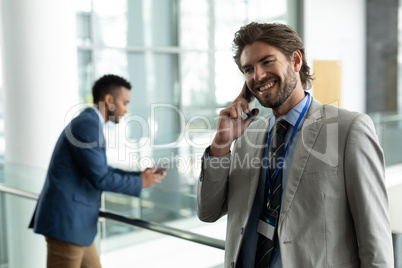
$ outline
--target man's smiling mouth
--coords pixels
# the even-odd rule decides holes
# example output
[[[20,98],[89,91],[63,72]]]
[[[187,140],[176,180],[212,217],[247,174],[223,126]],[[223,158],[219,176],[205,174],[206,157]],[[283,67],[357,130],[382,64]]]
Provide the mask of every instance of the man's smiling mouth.
[[[261,86],[258,90],[261,92],[262,92],[273,87],[274,86],[276,82],[274,81],[269,82],[267,85],[266,85],[262,87]]]

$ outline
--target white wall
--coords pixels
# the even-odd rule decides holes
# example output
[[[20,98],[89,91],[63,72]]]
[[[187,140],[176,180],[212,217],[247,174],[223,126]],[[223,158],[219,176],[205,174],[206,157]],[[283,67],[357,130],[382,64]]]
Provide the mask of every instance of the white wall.
[[[4,119],[5,123],[5,163],[15,163],[46,168],[48,164],[54,145],[63,128],[65,115],[69,109],[78,102],[77,68],[77,60],[75,38],[75,12],[72,1],[36,0],[1,0],[1,42],[2,54]]]
[[[4,171],[6,180],[12,180],[14,187],[23,189],[28,185],[32,184],[31,191],[39,192],[45,178],[43,173],[39,181],[34,181],[34,174],[29,174],[20,167],[13,169],[12,163],[38,167],[45,169],[48,165],[53,148],[65,124],[64,120],[69,109],[78,102],[77,68],[77,60],[75,38],[75,12],[72,1],[36,0],[0,0],[0,6],[2,63],[3,79],[3,94],[5,133],[5,161],[7,165]],[[34,234],[31,230],[27,228],[35,207],[35,203],[22,198],[10,197],[6,200],[5,211],[6,215],[9,267],[46,267],[46,244],[43,236]],[[29,175],[24,181],[21,174]]]
[[[365,112],[365,100],[366,96],[365,89],[365,50],[365,0],[339,0],[335,1],[331,0],[305,0],[305,5],[304,22],[305,26],[304,33],[304,41],[306,49],[307,58],[311,67],[313,67],[313,60],[334,60],[339,61],[342,67],[342,107],[351,110],[361,112]]]

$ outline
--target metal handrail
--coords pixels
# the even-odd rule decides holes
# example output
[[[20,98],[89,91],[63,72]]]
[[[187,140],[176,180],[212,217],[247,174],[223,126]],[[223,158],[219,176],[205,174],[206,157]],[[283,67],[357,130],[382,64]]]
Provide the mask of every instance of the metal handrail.
[[[39,198],[39,195],[31,192],[24,191],[11,187],[10,187],[0,184],[0,192],[3,192],[11,194],[18,196],[19,196],[31,199],[36,200]]]
[[[128,217],[114,213],[109,212],[101,210],[99,212],[99,216],[119,222],[140,227],[146,229],[150,230],[171,236],[194,242],[202,244],[220,249],[225,249],[225,241],[197,234],[179,229],[156,223]]]
[[[130,225],[135,226],[157,232],[167,235],[179,238],[201,244],[220,249],[225,249],[225,241],[194,233],[171,227],[161,224],[153,222],[146,221],[139,219],[133,218],[100,209],[99,212],[99,216],[111,220]],[[39,195],[31,192],[24,191],[14,188],[10,187],[0,184],[0,192],[4,192],[10,194],[35,200],[39,199]]]

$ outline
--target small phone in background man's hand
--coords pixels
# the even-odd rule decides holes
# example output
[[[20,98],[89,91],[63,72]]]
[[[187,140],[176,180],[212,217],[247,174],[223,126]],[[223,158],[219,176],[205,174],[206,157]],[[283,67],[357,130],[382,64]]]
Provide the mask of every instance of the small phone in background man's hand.
[[[160,167],[158,168],[156,168],[152,170],[152,173],[157,174],[162,174],[168,170],[168,168],[164,168]]]
[[[253,107],[251,107],[251,104],[255,105],[253,104],[255,97],[252,93],[248,87],[246,81],[245,83],[245,89],[243,97],[244,97],[249,104],[249,112],[245,114],[249,117],[249,118],[254,119],[254,116],[252,112],[251,112]]]

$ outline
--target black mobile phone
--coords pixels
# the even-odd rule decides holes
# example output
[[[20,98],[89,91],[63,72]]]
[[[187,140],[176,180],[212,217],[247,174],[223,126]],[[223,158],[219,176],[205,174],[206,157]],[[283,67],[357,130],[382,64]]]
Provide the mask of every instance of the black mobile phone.
[[[162,174],[168,170],[168,168],[157,167],[159,168],[155,168],[152,172],[152,173],[157,174]]]
[[[250,90],[247,85],[245,81],[245,89],[244,96],[243,96],[249,104],[254,101],[255,97]],[[254,117],[253,113],[252,113],[250,108],[249,107],[249,111],[250,112],[246,113],[249,118],[254,119]]]
[[[249,103],[253,101],[255,97],[251,92],[246,83],[245,84],[245,90],[244,97],[247,101]]]

